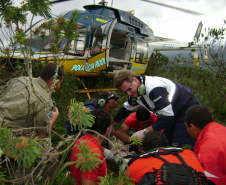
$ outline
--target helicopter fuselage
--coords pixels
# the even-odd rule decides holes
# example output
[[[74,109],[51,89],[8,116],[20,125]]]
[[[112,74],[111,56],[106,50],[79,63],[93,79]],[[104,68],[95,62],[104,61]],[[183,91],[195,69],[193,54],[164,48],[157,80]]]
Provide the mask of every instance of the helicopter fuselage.
[[[80,12],[78,19],[77,38],[70,41],[70,50],[65,51],[67,41],[64,39],[59,43],[60,53],[58,56],[58,61],[64,68],[65,72],[70,72],[78,76],[93,76],[101,74],[112,75],[116,74],[120,69],[130,69],[136,74],[143,74],[146,70],[149,58],[150,58],[153,51],[188,49],[188,44],[182,44],[171,39],[167,39],[154,36],[152,29],[146,24],[130,13],[125,11],[102,5],[84,5],[85,11]],[[30,40],[31,51],[35,53],[31,58],[35,60],[36,59],[43,61],[54,62],[54,55],[51,51],[51,44],[49,39],[42,40],[38,34]],[[23,60],[23,56],[19,47],[13,54],[13,58],[16,60]],[[42,19],[32,26],[32,29],[39,28],[40,33],[42,30],[43,23],[47,21],[46,19]],[[65,14],[65,18],[69,19],[73,11],[70,11]],[[33,32],[29,29],[30,34]]]

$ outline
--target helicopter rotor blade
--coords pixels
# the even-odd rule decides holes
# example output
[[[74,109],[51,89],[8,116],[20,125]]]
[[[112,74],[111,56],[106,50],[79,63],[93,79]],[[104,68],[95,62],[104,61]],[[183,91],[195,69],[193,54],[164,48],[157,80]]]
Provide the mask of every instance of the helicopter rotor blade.
[[[141,0],[143,1],[155,4],[166,7],[174,9],[188,13],[198,15],[204,15],[204,14],[194,11],[178,7],[162,3],[153,1],[151,0]]]
[[[68,1],[72,1],[70,0],[50,0],[50,2],[51,4],[63,2]]]

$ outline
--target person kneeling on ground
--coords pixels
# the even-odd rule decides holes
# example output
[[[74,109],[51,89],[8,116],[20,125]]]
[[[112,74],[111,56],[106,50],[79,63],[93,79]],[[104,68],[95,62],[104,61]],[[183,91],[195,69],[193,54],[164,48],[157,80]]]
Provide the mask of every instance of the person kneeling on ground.
[[[108,135],[110,123],[111,123],[111,118],[108,112],[105,111],[101,109],[96,109],[91,112],[91,114],[95,117],[94,119],[94,123],[90,129],[95,131],[99,133],[99,134],[95,133],[96,132],[87,131],[87,133],[79,139],[77,140],[71,153],[70,161],[77,161],[78,159],[77,155],[75,154],[83,153],[79,150],[78,145],[81,145],[82,142],[85,142],[89,147],[92,151],[92,154],[98,154],[100,155],[95,156],[101,160],[101,163],[98,164],[98,167],[93,168],[91,172],[87,169],[86,169],[85,173],[84,171],[80,169],[80,167],[76,168],[76,164],[72,164],[70,167],[71,175],[71,177],[75,179],[75,182],[79,185],[94,185],[98,183],[99,181],[97,177],[102,176],[100,177],[105,177],[107,174],[107,165],[105,159],[104,161],[104,156],[101,149],[101,145],[104,141],[105,139],[99,135],[100,133],[101,134],[106,137]]]
[[[104,110],[108,112],[109,114],[114,110],[118,103],[119,102],[117,102],[119,98],[118,94],[113,91],[107,91],[102,93],[99,98],[94,98],[88,99],[84,101],[84,106],[85,106],[91,110],[94,110],[99,108]],[[65,126],[67,134],[70,135],[74,135],[78,133],[78,128],[77,130],[72,127],[70,121],[70,119],[69,118],[66,122]]]
[[[127,117],[123,124],[116,130],[116,137],[125,143],[131,143],[130,136],[128,135],[128,131],[132,128],[133,128],[137,131],[143,130],[145,133],[147,127],[151,126],[151,125],[157,121],[157,116],[153,113],[149,112],[148,110],[141,106],[140,106],[135,113],[134,113]]]
[[[134,179],[131,183],[140,185],[153,184],[199,184],[203,184],[200,182],[206,182],[206,178],[203,170],[201,165],[194,152],[188,149],[184,150],[181,148],[169,147],[169,142],[166,136],[160,132],[155,131],[147,133],[143,140],[143,147],[144,153],[131,159],[128,164],[129,168],[125,173],[129,173],[129,177]]]

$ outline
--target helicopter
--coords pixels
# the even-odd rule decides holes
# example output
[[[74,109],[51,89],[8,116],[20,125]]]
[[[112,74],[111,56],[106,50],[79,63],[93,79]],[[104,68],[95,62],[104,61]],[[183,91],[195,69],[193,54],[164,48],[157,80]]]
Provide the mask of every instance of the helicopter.
[[[130,69],[136,74],[143,74],[147,68],[148,62],[153,52],[157,51],[176,50],[192,50],[192,54],[194,61],[197,61],[198,57],[197,51],[193,49],[200,49],[201,46],[196,42],[190,47],[187,42],[184,43],[171,39],[154,36],[153,30],[146,24],[129,12],[111,7],[108,7],[106,1],[102,0],[99,4],[84,5],[85,11],[81,11],[78,20],[78,27],[76,31],[78,36],[75,40],[70,41],[71,49],[63,54],[68,56],[60,63],[64,68],[65,72],[70,72],[78,76],[95,76],[100,74],[113,75],[122,69]],[[52,54],[48,42],[43,46],[39,46],[36,42],[40,42],[40,37],[37,36],[32,38],[31,46],[32,50],[36,53],[33,58],[36,59],[43,60],[47,58],[51,62],[51,58]],[[33,29],[39,28],[40,32],[41,32],[43,24],[47,19],[43,19],[34,24]],[[201,22],[194,37],[196,41],[201,32],[202,26]],[[22,58],[21,52],[15,52],[13,58],[18,59]],[[71,15],[72,11],[68,11],[64,15],[67,20]],[[65,46],[62,41],[58,47],[63,51]]]

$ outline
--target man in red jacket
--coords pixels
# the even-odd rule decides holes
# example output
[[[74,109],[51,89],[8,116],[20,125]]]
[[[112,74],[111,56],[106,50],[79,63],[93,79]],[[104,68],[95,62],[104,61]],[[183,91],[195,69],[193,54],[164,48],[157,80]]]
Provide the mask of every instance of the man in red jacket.
[[[99,183],[99,181],[98,177],[105,177],[107,174],[107,165],[105,159],[104,161],[104,156],[101,149],[101,145],[104,141],[105,139],[98,134],[101,134],[106,137],[108,134],[110,124],[111,120],[109,113],[101,109],[96,109],[91,112],[91,113],[94,117],[95,121],[91,128],[90,129],[95,131],[96,132],[89,131],[83,136],[77,140],[71,153],[70,160],[71,161],[76,161],[81,160],[79,161],[87,162],[86,161],[85,157],[81,156],[83,153],[83,151],[80,151],[79,146],[85,144],[87,145],[92,152],[92,156],[93,155],[97,156],[95,157],[101,160],[101,163],[97,163],[97,167],[92,168],[92,170],[86,169],[85,170],[80,167],[77,167],[75,163],[70,166],[71,176],[75,181],[78,185],[94,185]]]
[[[193,139],[197,141],[195,146],[194,151],[197,155],[200,162],[204,170],[207,177],[218,185],[226,184],[226,127],[218,123],[212,121],[212,117],[210,112],[208,108],[202,105],[198,105],[191,107],[187,110],[185,118],[185,123],[188,132]]]
[[[128,131],[132,128],[133,128],[137,131],[145,129],[150,126],[157,121],[157,117],[154,113],[150,113],[148,110],[143,107],[140,106],[135,113],[134,113],[127,117],[123,124],[116,130],[116,137],[125,143],[131,143],[130,138],[129,134],[128,136]]]

